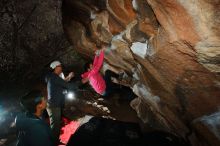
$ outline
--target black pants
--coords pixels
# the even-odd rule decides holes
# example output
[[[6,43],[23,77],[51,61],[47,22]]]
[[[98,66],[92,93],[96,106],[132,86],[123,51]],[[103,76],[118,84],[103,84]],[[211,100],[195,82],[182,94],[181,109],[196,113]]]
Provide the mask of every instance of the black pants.
[[[50,126],[52,130],[55,140],[56,145],[58,142],[59,144],[60,139],[59,141],[61,126],[61,118],[62,108],[60,107],[51,107],[48,103],[47,110],[50,120]]]
[[[116,78],[116,80],[119,76],[119,75],[109,70],[106,70],[105,74],[104,79],[106,83],[106,88],[104,96],[107,96],[113,93],[118,92],[120,91],[121,85],[117,84],[112,82],[112,77]]]
[[[135,98],[135,95],[132,90],[128,87],[114,83],[111,78],[113,77],[117,79],[119,78],[119,74],[117,74],[109,70],[106,70],[105,74],[104,79],[106,83],[106,90],[104,95],[102,96],[108,96],[115,93],[120,93],[125,100],[131,100]]]

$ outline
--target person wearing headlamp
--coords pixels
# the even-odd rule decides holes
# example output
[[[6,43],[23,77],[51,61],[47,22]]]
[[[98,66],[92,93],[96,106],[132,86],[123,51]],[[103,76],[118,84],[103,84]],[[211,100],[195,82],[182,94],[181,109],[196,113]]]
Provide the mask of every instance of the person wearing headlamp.
[[[66,94],[65,91],[68,90],[75,91],[78,87],[77,83],[71,83],[67,81],[69,81],[74,77],[74,73],[72,72],[66,77],[63,75],[62,66],[60,62],[58,61],[53,61],[50,65],[52,72],[47,75],[45,79],[46,83],[47,83],[48,101],[47,111],[50,119],[50,125],[55,136],[56,140],[56,144],[62,144],[59,139],[61,126],[61,122],[62,110],[64,108],[65,102],[65,98]]]

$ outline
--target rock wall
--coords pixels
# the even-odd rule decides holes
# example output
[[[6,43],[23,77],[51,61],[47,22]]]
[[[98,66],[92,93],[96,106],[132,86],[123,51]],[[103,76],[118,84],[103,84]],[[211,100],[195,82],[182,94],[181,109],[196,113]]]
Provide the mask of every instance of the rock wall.
[[[219,26],[220,22],[220,1],[196,0],[191,0],[187,1],[181,0],[110,0],[86,0],[82,1],[68,0],[63,0],[63,25],[70,42],[74,45],[77,51],[84,56],[92,58],[94,54],[96,44],[105,43],[109,43],[109,50],[105,57],[105,68],[113,67],[119,70],[123,69],[133,81],[130,87],[139,96],[130,103],[144,123],[148,124],[157,129],[165,130],[176,134],[190,140],[193,145],[220,145],[219,113],[220,99],[220,82],[219,78],[220,68],[220,30]]]
[[[62,24],[62,15],[61,11],[62,1],[60,0],[55,1],[53,0],[10,0],[1,0],[0,5],[0,27],[1,31],[0,38],[0,82],[3,87],[7,82],[13,82],[17,81],[21,84],[26,81],[31,80],[39,76],[52,60],[57,59],[62,55],[66,54],[73,51],[70,44],[67,40],[64,34]]]

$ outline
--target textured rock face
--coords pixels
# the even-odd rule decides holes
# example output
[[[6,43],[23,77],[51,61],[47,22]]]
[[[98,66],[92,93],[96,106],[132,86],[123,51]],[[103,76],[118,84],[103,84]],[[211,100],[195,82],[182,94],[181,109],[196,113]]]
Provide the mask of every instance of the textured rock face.
[[[204,116],[210,117],[219,110],[220,102],[220,86],[219,75],[220,69],[219,65],[220,61],[220,27],[219,29],[220,17],[219,13],[220,5],[220,1],[196,0],[197,1],[171,0],[111,0],[107,1],[101,0],[96,1],[90,0],[80,1],[68,0],[64,0],[63,7],[64,7],[63,16],[64,28],[71,42],[82,55],[89,57],[93,57],[96,43],[109,43],[109,48],[108,53],[105,57],[106,63],[105,68],[112,66],[117,69],[122,69],[128,73],[129,77],[133,78],[137,81],[130,85],[138,97],[130,103],[141,119],[154,127],[175,133],[183,137],[191,140],[192,144],[198,145],[198,139],[202,139],[202,145],[213,145],[220,144],[218,122],[212,122],[211,126],[206,123],[210,120],[203,121]],[[215,114],[215,120],[219,120],[219,115]],[[211,136],[205,136],[205,133],[210,133]]]
[[[17,80],[21,83],[25,80],[31,79],[35,77],[41,73],[43,68],[47,65],[53,60],[58,58],[61,55],[65,53],[70,45],[67,41],[64,35],[62,25],[62,18],[61,7],[62,1],[58,0],[59,1],[48,0],[46,1],[42,0],[34,1],[24,0],[20,1],[8,0],[4,0],[0,2],[0,22],[0,27],[1,31],[0,38],[0,78],[1,82],[7,82]]]

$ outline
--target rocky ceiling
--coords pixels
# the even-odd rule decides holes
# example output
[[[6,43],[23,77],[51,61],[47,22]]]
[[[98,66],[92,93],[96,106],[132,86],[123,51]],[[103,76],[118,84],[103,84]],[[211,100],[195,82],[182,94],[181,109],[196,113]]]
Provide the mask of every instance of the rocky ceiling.
[[[63,23],[65,31],[70,41],[75,47],[78,52],[87,57],[92,57],[95,49],[95,44],[104,43],[108,43],[110,47],[110,51],[105,57],[106,63],[105,68],[113,67],[117,69],[122,69],[128,73],[130,77],[137,80],[130,86],[138,97],[131,102],[131,106],[135,109],[138,115],[146,124],[150,124],[155,128],[161,129],[175,133],[189,139],[196,145],[199,143],[195,137],[199,138],[204,145],[220,145],[220,131],[219,127],[220,117],[219,109],[220,105],[220,84],[219,80],[220,66],[220,30],[219,26],[220,22],[220,1],[196,0],[190,0],[188,1],[180,0],[88,0],[78,1],[72,0],[64,0],[63,7]]]
[[[211,1],[207,0],[120,0],[48,0],[39,0],[35,1],[25,0],[1,0],[0,5],[0,13],[1,19],[0,27],[1,31],[0,38],[0,64],[1,82],[20,79],[22,81],[28,78],[32,78],[41,72],[46,65],[51,61],[61,56],[68,59],[69,57],[62,56],[74,50],[83,56],[89,58],[93,57],[96,44],[104,43],[108,43],[110,47],[109,52],[105,57],[106,64],[104,68],[114,67],[119,70],[123,69],[129,76],[135,80],[130,86],[138,97],[130,103],[131,105],[143,122],[157,129],[169,131],[190,140],[193,145],[211,145],[215,146],[220,145],[220,114],[219,110],[220,104],[220,40],[220,0],[215,0]],[[68,38],[69,42],[65,39]]]

